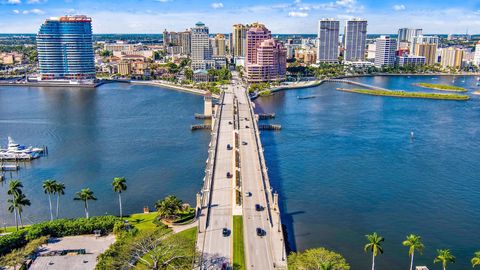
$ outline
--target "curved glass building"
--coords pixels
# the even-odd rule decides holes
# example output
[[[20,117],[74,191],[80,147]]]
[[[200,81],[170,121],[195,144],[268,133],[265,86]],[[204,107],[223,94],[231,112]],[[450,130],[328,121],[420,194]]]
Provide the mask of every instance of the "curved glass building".
[[[40,29],[37,35],[37,46],[39,66],[41,80],[50,80],[59,79],[76,80],[95,79],[95,74],[94,53],[92,41],[92,35],[91,18],[84,16],[66,16],[64,17],[47,19]]]

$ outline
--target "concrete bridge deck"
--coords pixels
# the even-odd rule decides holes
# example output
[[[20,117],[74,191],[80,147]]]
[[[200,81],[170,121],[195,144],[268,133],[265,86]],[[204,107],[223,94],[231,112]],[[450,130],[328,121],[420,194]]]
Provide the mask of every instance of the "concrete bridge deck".
[[[344,79],[329,79],[325,81],[329,82],[344,83],[359,86],[370,89],[377,90],[382,90],[391,91],[388,89],[372,85],[362,83],[355,81]]]
[[[232,267],[233,261],[233,219],[233,215],[243,215],[243,228],[246,263],[246,269],[287,269],[285,246],[276,195],[272,193],[266,167],[256,119],[253,109],[253,105],[248,96],[246,89],[239,84],[229,85],[220,98],[221,102],[217,107],[213,120],[212,140],[210,144],[209,155],[202,194],[199,199],[201,206],[201,212],[199,220],[199,232],[197,240],[197,247],[201,254],[197,269],[221,269],[226,266]],[[222,228],[228,228],[232,233],[226,237],[222,235]],[[258,227],[265,231],[265,236],[258,236],[256,232]],[[258,212],[255,208],[256,203],[264,209]],[[232,178],[227,178],[227,172],[232,174]],[[241,199],[237,201],[236,194],[240,194]],[[227,149],[228,144],[233,147]]]

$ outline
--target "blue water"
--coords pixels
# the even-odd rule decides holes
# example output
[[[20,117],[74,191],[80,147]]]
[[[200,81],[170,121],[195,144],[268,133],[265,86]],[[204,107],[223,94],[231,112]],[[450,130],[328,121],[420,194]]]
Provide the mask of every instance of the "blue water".
[[[98,200],[90,203],[91,215],[108,214],[118,214],[118,206],[117,195],[112,191],[111,182],[114,177],[122,176],[127,178],[128,189],[123,195],[125,213],[142,212],[144,206],[149,206],[152,211],[155,201],[173,193],[186,202],[194,203],[196,193],[201,188],[210,135],[206,131],[190,132],[190,125],[198,122],[194,118],[194,113],[203,111],[203,97],[149,86],[134,86],[126,84],[108,84],[95,89],[68,89],[48,88],[0,87],[0,143],[4,146],[7,142],[7,136],[11,136],[19,143],[29,145],[48,145],[49,156],[34,161],[13,175],[7,174],[8,179],[17,178],[23,182],[26,195],[32,202],[32,206],[25,209],[25,222],[34,222],[48,218],[48,200],[41,187],[42,183],[45,179],[53,178],[66,184],[66,194],[61,199],[61,217],[75,217],[84,215],[82,202],[72,200],[75,192],[87,187],[93,190]],[[5,221],[9,224],[13,223],[12,214],[6,214],[5,184],[1,187],[0,204],[0,225]]]
[[[279,192],[283,211],[282,220],[287,225],[291,247],[298,250],[321,246],[341,252],[355,269],[368,269],[371,257],[363,251],[364,235],[376,231],[386,238],[385,253],[376,258],[379,269],[408,269],[407,248],[400,245],[406,234],[415,233],[423,237],[426,247],[425,252],[416,256],[417,265],[425,265],[438,270],[440,265],[432,266],[436,248],[451,248],[458,262],[447,269],[470,269],[469,259],[480,246],[478,231],[480,227],[480,175],[477,164],[480,160],[480,97],[471,94],[477,88],[475,78],[457,78],[455,84],[468,86],[472,100],[466,102],[407,99],[368,96],[335,91],[335,87],[351,87],[337,84],[325,84],[316,88],[281,92],[256,101],[257,111],[276,112],[276,119],[269,122],[283,124],[280,132],[261,132],[272,186]],[[15,87],[0,87],[0,140],[3,145],[9,135],[24,145],[48,145],[50,155],[28,164],[16,174],[6,176],[22,179],[25,193],[32,201],[32,206],[25,209],[26,223],[48,219],[48,199],[41,189],[41,181],[52,177],[67,184],[66,195],[61,198],[61,217],[74,217],[83,215],[82,203],[72,200],[75,192],[85,187],[91,188],[99,199],[89,205],[92,214],[118,213],[117,196],[111,189],[112,177],[126,176],[129,187],[123,195],[125,213],[141,212],[145,205],[152,209],[155,201],[169,194],[174,194],[191,204],[202,183],[209,136],[207,131],[190,132],[189,125],[200,122],[192,118],[194,113],[203,111],[203,97],[152,87],[109,83],[96,89],[47,89]],[[451,83],[452,78],[433,80],[429,77],[370,77],[357,80],[393,89],[431,91],[412,86],[416,82]],[[5,187],[0,187],[0,224],[13,222],[12,215],[6,213]],[[307,95],[316,95],[314,99],[296,99]],[[414,141],[409,137],[412,130],[415,135]]]
[[[281,132],[262,132],[262,137],[272,185],[279,192],[283,210],[283,222],[288,226],[289,240],[292,248],[299,250],[321,246],[338,251],[346,257],[354,269],[369,269],[372,257],[363,251],[365,240],[364,235],[375,231],[386,238],[384,245],[385,253],[377,258],[378,269],[409,269],[408,249],[400,244],[407,234],[414,233],[422,236],[426,248],[423,255],[416,254],[416,265],[426,265],[431,269],[440,269],[440,265],[432,265],[437,248],[450,248],[458,261],[447,269],[471,269],[470,259],[475,251],[480,250],[480,239],[478,233],[480,226],[480,173],[478,167],[480,160],[480,98],[471,93],[477,89],[475,77],[467,77],[463,83],[463,77],[457,77],[455,84],[469,89],[472,99],[466,102],[378,97],[334,91],[338,87],[353,87],[344,85],[329,83],[314,88],[276,93],[270,97],[264,97],[257,100],[257,111],[276,113],[276,119],[269,122],[282,124]],[[412,86],[416,82],[451,83],[451,76],[433,80],[429,77],[369,77],[355,80],[392,89],[432,91]],[[312,96],[317,98],[298,100],[297,96]],[[409,138],[413,130],[415,139]]]

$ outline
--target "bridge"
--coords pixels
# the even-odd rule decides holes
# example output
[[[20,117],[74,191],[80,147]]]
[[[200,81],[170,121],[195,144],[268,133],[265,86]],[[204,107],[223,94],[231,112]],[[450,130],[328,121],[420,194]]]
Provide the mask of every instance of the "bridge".
[[[199,220],[198,224],[197,247],[201,255],[196,261],[196,269],[233,269],[233,235],[240,232],[234,230],[234,216],[241,216],[243,220],[244,251],[245,257],[245,269],[287,269],[285,243],[278,204],[278,195],[272,192],[264,157],[257,121],[258,116],[254,115],[254,105],[251,101],[245,88],[238,84],[233,84],[223,91],[212,115],[212,133],[205,173],[204,184],[201,192],[197,194],[197,213]],[[258,236],[258,228],[262,231]]]
[[[358,86],[363,87],[369,89],[378,90],[382,90],[391,91],[388,89],[372,85],[362,83],[355,81],[344,79],[328,79],[327,82],[344,83]]]

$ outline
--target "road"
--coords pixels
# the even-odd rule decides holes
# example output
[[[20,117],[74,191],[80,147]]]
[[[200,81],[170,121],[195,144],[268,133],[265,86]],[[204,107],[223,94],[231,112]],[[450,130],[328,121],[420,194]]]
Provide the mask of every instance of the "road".
[[[218,137],[217,153],[215,161],[213,180],[213,187],[211,191],[211,201],[209,213],[200,218],[206,218],[209,214],[209,223],[206,231],[201,230],[199,239],[205,240],[203,242],[199,241],[197,245],[203,254],[203,263],[204,269],[220,269],[224,263],[231,264],[232,260],[233,246],[231,235],[226,237],[222,233],[223,227],[231,230],[233,222],[232,209],[233,195],[232,197],[233,183],[232,178],[227,178],[227,172],[233,172],[233,150],[227,150],[227,144],[233,145],[233,113],[233,92],[226,90],[225,94]],[[200,220],[200,224],[205,223]]]
[[[244,89],[240,87],[235,87],[235,93],[239,102],[240,130],[239,128],[241,169],[243,198],[243,209],[244,231],[246,258],[247,269],[273,269],[273,257],[271,245],[271,227],[268,214],[266,197],[261,174],[261,170],[258,151],[253,126],[255,121],[252,117],[246,94]],[[264,237],[257,236],[256,231],[257,228],[261,228],[267,233]],[[259,204],[264,209],[260,212],[255,209],[255,204]],[[250,196],[246,196],[246,192],[251,192]]]

